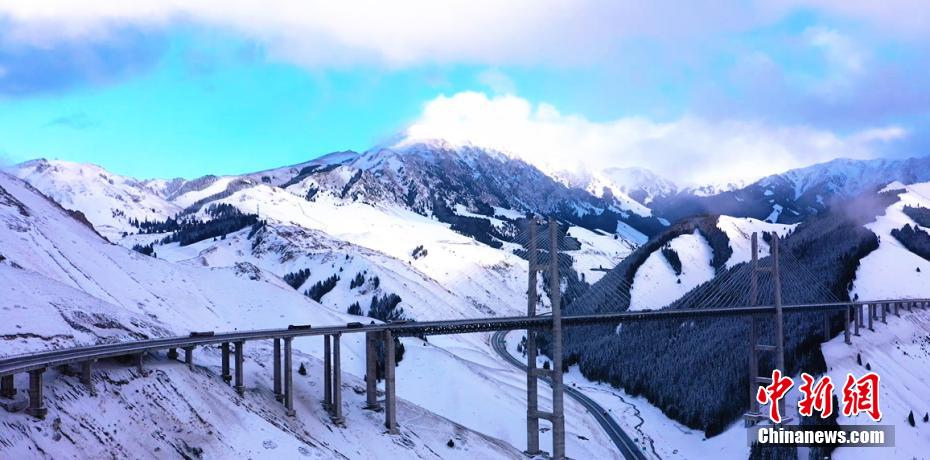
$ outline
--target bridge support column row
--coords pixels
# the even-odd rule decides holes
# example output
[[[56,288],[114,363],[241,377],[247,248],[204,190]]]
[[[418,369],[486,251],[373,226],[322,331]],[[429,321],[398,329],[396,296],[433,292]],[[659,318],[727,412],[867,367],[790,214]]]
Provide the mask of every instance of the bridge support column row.
[[[29,404],[26,410],[27,414],[39,419],[44,419],[47,414],[47,409],[44,404],[43,395],[43,374],[46,368],[40,368],[29,372]]]
[[[12,398],[15,396],[16,392],[14,384],[14,375],[7,375],[0,378],[0,397],[5,398]]]
[[[292,354],[292,337],[284,337],[284,396],[285,414],[289,416],[294,416],[296,412],[293,407],[293,377]]]
[[[898,317],[900,317],[899,310],[899,302],[895,302],[894,305],[894,315]],[[909,302],[908,305],[910,304]]]
[[[382,409],[377,399],[377,354],[376,347],[377,333],[369,332],[366,335],[366,373],[365,377],[366,383],[366,404],[364,408],[368,410],[379,411]]]
[[[344,418],[342,414],[341,379],[341,333],[324,335],[324,406],[330,414],[333,422],[340,425],[344,423]]]
[[[244,379],[243,375],[244,353],[244,341],[235,342],[235,383],[234,387],[236,391],[240,396],[244,394]]]
[[[98,360],[94,359],[81,363],[81,370],[80,381],[88,390],[91,396],[96,396],[96,390],[92,378],[92,369],[93,365]]]
[[[232,379],[230,372],[230,345],[227,341],[221,344],[222,363],[222,367],[221,374],[222,380],[228,384]]]
[[[882,303],[884,304],[880,304],[881,312],[881,321],[883,324],[887,324],[887,313],[889,308],[889,304],[887,303]]]
[[[395,348],[393,335],[390,330],[385,330],[383,335],[384,339],[384,353],[385,357],[384,361],[385,389],[385,426],[390,434],[399,434],[396,413],[397,409],[396,404],[395,371]]]

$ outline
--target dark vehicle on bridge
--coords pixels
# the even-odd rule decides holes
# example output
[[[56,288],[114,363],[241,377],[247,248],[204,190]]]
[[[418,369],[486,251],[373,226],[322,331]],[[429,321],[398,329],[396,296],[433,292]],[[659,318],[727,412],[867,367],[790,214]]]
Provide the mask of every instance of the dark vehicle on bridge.
[[[312,329],[312,325],[310,324],[304,324],[302,325],[288,325],[288,330],[307,330]]]
[[[352,329],[362,328],[364,326],[362,323],[358,322],[350,322],[346,324],[346,327]]]
[[[215,335],[215,331],[198,331],[196,332],[191,332],[189,336],[189,337],[193,338],[202,337],[211,337]]]

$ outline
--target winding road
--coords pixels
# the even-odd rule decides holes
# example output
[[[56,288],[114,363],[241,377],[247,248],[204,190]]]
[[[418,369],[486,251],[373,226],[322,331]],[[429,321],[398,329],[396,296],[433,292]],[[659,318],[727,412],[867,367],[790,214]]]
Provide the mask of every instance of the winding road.
[[[647,458],[637,445],[620,427],[604,408],[578,390],[570,386],[563,386],[565,394],[575,400],[587,409],[611,439],[624,458],[628,460],[646,460]],[[491,341],[494,351],[507,362],[525,372],[526,365],[514,357],[507,351],[505,338],[507,331],[498,331],[493,334]],[[546,377],[540,377],[546,384],[550,384],[550,380]]]

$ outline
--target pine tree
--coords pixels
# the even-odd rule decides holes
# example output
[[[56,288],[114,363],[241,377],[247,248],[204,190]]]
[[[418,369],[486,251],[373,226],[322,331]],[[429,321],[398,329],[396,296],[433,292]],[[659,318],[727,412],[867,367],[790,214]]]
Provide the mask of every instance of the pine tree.
[[[930,421],[930,413],[925,413],[923,420],[925,423],[929,421]]]
[[[913,428],[915,425],[915,421],[913,413],[911,410],[908,416],[908,422]]]
[[[307,371],[304,364],[305,363],[301,363],[298,370],[298,374],[305,376],[307,375]]]
[[[861,366],[862,365],[861,354],[859,353],[857,353],[857,364]]]

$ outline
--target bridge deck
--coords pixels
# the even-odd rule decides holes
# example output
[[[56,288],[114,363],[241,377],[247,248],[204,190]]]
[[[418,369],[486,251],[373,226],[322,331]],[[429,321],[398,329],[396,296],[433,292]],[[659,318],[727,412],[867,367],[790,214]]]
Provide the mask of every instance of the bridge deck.
[[[197,337],[183,336],[69,348],[8,357],[0,359],[0,376],[20,373],[43,368],[167,349],[250,341],[325,335],[390,331],[396,336],[441,335],[523,329],[545,329],[551,327],[552,318],[548,316],[508,317],[398,323],[374,324],[351,327],[347,325],[315,327],[308,329],[269,329],[218,333],[214,335]],[[774,306],[746,307],[695,309],[657,310],[564,316],[562,320],[563,326],[576,326],[666,320],[693,319],[716,317],[774,314]],[[784,313],[796,313],[841,310],[853,305],[917,302],[927,301],[923,299],[904,299],[797,305],[783,306]]]

